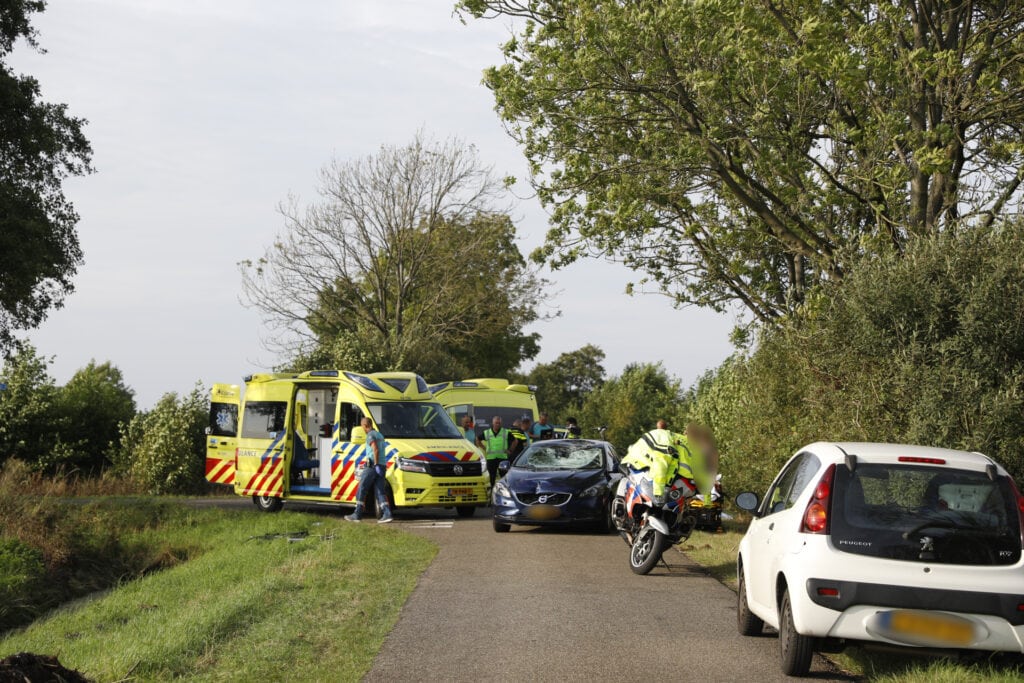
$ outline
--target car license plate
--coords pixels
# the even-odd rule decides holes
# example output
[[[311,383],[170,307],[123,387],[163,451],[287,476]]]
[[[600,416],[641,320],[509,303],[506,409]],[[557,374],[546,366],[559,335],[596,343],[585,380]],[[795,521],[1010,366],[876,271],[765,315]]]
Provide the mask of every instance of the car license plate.
[[[474,490],[471,488],[449,488],[447,494],[449,496],[468,496],[474,494]]]
[[[557,506],[540,504],[529,506],[526,510],[527,517],[536,520],[549,520],[557,518],[561,515],[561,511]]]
[[[878,635],[900,642],[914,645],[944,647],[966,646],[972,643],[977,635],[975,625],[967,619],[953,615],[911,610],[894,610],[878,613],[873,617],[870,631],[877,631]]]

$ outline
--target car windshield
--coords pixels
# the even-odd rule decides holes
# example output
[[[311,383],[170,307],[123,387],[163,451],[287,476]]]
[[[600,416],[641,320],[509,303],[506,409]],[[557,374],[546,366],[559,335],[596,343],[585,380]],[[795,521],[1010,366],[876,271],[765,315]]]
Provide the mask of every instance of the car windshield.
[[[554,444],[543,442],[531,446],[516,458],[513,466],[533,470],[586,470],[601,469],[603,465],[603,449],[600,445],[589,443],[574,444],[568,443],[562,443]]]
[[[462,435],[443,408],[438,403],[414,401],[397,401],[382,403],[369,403],[367,406],[377,427],[386,438],[428,438],[461,439]]]
[[[989,478],[986,473],[935,466],[898,465],[860,463],[852,473],[845,467],[837,467],[831,516],[832,543],[841,551],[884,558],[933,563],[979,565],[1014,565],[1021,557],[1020,525],[1014,490],[1006,477]]]

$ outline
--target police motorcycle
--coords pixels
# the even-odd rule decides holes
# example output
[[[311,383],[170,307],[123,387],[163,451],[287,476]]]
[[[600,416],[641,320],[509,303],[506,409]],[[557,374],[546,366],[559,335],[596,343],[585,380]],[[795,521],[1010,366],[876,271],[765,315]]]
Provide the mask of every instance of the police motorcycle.
[[[649,573],[661,560],[665,550],[688,539],[697,524],[697,517],[689,505],[698,491],[694,481],[678,475],[666,488],[662,496],[653,496],[653,482],[646,470],[639,470],[624,464],[622,468],[626,475],[620,482],[613,501],[611,514],[614,524],[620,535],[630,548],[630,565],[633,572],[642,575]]]

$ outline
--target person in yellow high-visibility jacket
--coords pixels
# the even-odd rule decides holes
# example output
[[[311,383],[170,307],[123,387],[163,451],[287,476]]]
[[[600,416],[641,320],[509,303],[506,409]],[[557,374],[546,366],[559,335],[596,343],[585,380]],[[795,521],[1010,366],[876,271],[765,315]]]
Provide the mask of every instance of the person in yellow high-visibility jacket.
[[[708,499],[712,486],[712,480],[708,473],[703,449],[686,436],[672,432],[667,429],[655,429],[646,433],[630,446],[622,463],[642,471],[646,470],[652,481],[652,492],[656,499],[662,499],[666,488],[678,475],[695,482],[699,491]]]

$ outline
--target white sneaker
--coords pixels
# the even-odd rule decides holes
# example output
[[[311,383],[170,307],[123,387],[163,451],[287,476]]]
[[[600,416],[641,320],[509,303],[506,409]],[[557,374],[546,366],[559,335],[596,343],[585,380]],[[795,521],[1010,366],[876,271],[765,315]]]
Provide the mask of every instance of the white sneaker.
[[[379,524],[384,524],[389,523],[393,521],[393,517],[392,516],[388,516],[386,517],[382,517],[376,521]]]

